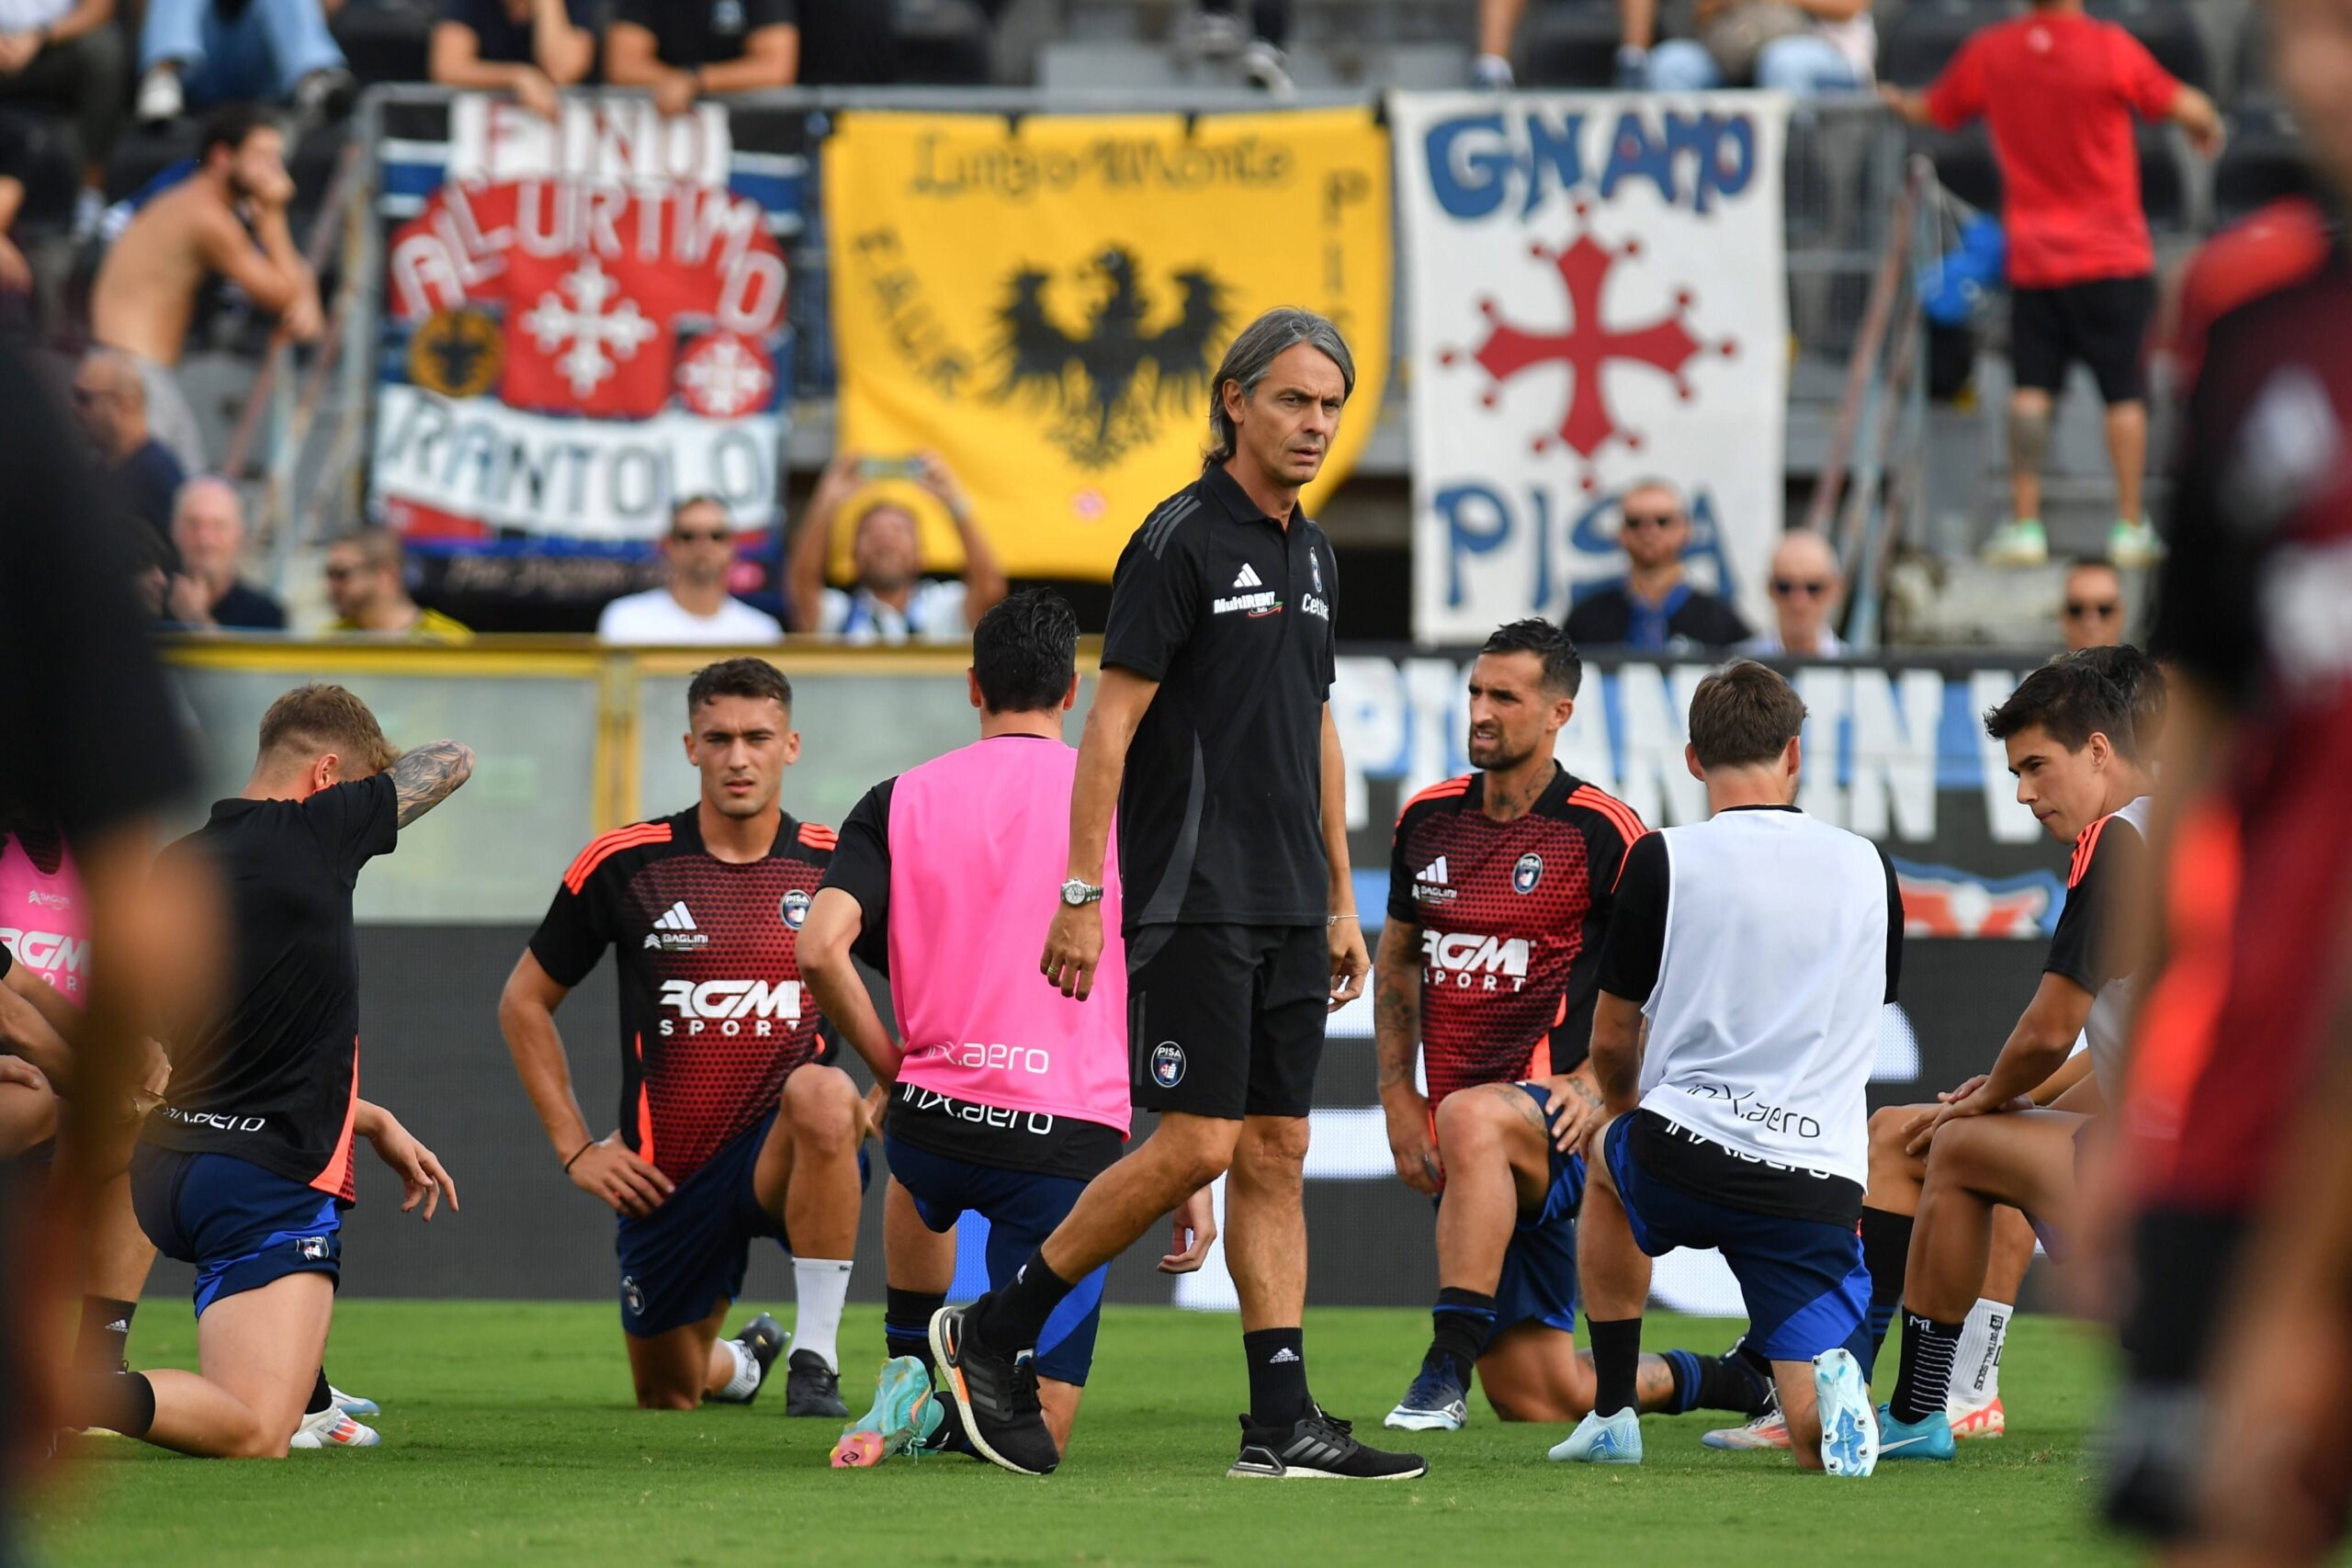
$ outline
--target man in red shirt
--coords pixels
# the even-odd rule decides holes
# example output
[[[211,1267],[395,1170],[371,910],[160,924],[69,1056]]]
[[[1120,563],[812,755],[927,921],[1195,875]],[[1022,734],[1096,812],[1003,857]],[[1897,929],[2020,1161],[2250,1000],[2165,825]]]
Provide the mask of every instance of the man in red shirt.
[[[2081,0],[2040,0],[2026,15],[1986,28],[1970,39],[1927,93],[1882,87],[1884,101],[1906,120],[1952,130],[1985,118],[2003,180],[2012,303],[2009,433],[2013,520],[1987,543],[1986,557],[2005,564],[2039,565],[2048,555],[2041,511],[2040,469],[2049,444],[2052,405],[2072,361],[2090,367],[2107,406],[2106,434],[2116,478],[2117,514],[2107,554],[2122,565],[2145,565],[2158,549],[2141,504],[2147,429],[2142,346],[2155,301],[2153,250],[2142,205],[2132,118],[2177,122],[2203,156],[2217,153],[2223,135],[2221,116],[2206,95],[2174,79],[2121,26],[2087,17]]]

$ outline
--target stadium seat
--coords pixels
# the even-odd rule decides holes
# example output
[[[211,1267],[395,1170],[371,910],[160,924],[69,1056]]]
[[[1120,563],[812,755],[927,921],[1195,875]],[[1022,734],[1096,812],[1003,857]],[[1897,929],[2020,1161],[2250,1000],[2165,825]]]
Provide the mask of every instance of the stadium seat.
[[[2310,166],[2300,138],[2283,114],[2269,112],[2243,116],[2233,125],[2230,141],[2215,171],[2213,195],[2215,223],[2232,224],[2273,201],[2299,194],[2324,197],[2324,186]]]
[[[2240,22],[2233,58],[2233,101],[2240,110],[2253,111],[2275,108],[2279,101],[2270,75],[2268,32],[2259,7],[2249,7]]]
[[[988,18],[971,0],[900,0],[897,16],[897,44],[900,81],[909,85],[986,85],[992,77],[991,33]]]
[[[1930,0],[1925,4],[1907,5],[1888,25],[1882,38],[1879,65],[1882,79],[1905,87],[1923,87],[1933,81],[1968,37],[2004,16],[2000,11],[1942,0]]]
[[[1539,7],[1523,27],[1518,51],[1519,79],[1528,86],[1600,87],[1611,84],[1622,30],[1615,6],[1604,4],[1579,3]]]
[[[13,106],[4,110],[12,136],[21,140],[24,166],[17,171],[26,188],[17,223],[28,229],[60,231],[70,227],[80,183],[78,141],[70,123],[60,115]]]
[[[425,82],[429,73],[429,49],[433,15],[400,6],[346,5],[333,19],[332,29],[355,76],[364,85]]]
[[[2183,5],[2157,0],[2094,0],[2089,8],[2093,16],[2120,23],[2137,39],[2166,71],[2189,85],[2209,91],[2212,85],[2212,73],[2204,38],[2189,10]]]

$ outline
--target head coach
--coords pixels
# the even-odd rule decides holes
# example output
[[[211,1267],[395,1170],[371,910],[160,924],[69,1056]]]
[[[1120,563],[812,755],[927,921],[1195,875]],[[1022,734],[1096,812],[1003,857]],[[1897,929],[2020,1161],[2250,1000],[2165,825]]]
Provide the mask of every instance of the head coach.
[[[1301,1196],[1309,1110],[1327,1012],[1357,995],[1369,964],[1349,877],[1340,744],[1327,702],[1335,670],[1336,564],[1326,535],[1299,509],[1299,491],[1321,470],[1355,380],[1351,354],[1330,321],[1302,310],[1267,312],[1236,337],[1216,374],[1203,473],[1154,511],[1129,540],[1116,568],[1100,682],[1086,721],[1071,795],[1068,880],[1044,946],[1043,974],[1067,995],[1086,996],[1103,949],[1100,886],[1116,804],[1134,1103],[1162,1117],[1148,1141],[1095,1179],[1012,1285],[935,1320],[933,1343],[982,1450],[1036,1452],[1035,1399],[1023,1397],[1023,1362],[1057,1302],[1198,1189],[1227,1173],[1226,1257],[1240,1298],[1250,1393],[1235,1476],[1410,1477],[1423,1472],[1422,1460],[1364,1449],[1312,1401],[1301,1342],[1307,1246]]]

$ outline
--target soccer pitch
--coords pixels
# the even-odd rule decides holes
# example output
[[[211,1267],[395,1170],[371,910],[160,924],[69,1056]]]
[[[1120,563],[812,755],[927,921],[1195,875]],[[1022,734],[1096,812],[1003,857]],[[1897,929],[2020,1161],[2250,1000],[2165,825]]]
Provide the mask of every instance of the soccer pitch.
[[[784,1418],[779,1390],[755,1406],[651,1416],[633,1410],[614,1310],[609,1304],[356,1302],[339,1307],[329,1362],[337,1382],[382,1403],[380,1450],[300,1454],[279,1463],[192,1461],[115,1439],[93,1439],[62,1486],[34,1499],[36,1547],[57,1567],[469,1564],[1025,1563],[1598,1562],[1612,1567],[1694,1562],[1913,1564],[2132,1562],[2134,1556],[2096,1528],[2086,1441],[2106,1386],[2105,1353],[2090,1330],[2042,1317],[2019,1320],[2003,1359],[2008,1436],[1962,1447],[1951,1465],[1894,1464],[1857,1483],[1796,1473],[1783,1456],[1702,1450],[1708,1416],[1645,1421],[1646,1465],[1636,1471],[1551,1465],[1542,1456],[1565,1427],[1505,1427],[1476,1395],[1467,1430],[1421,1436],[1431,1472],[1412,1483],[1336,1485],[1227,1481],[1243,1387],[1233,1318],[1146,1307],[1110,1309],[1071,1454],[1058,1474],[1033,1481],[956,1457],[836,1473],[825,1462],[839,1423]],[[1306,1339],[1317,1397],[1369,1429],[1400,1393],[1427,1339],[1428,1318],[1405,1310],[1310,1310]],[[140,1365],[193,1365],[194,1328],[182,1303],[150,1300],[132,1337]],[[880,1313],[854,1307],[843,1325],[846,1397],[861,1412],[880,1355]],[[1720,1348],[1737,1325],[1654,1315],[1646,1344]]]

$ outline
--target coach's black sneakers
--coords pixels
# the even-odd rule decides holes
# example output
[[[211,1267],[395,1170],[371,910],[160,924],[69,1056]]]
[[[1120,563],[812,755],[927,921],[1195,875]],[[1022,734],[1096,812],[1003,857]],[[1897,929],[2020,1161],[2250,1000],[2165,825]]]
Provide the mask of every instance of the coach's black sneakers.
[[[1227,1472],[1229,1478],[1401,1480],[1424,1475],[1427,1463],[1420,1455],[1392,1453],[1369,1448],[1352,1438],[1351,1425],[1316,1407],[1288,1428],[1254,1427],[1247,1415],[1239,1417],[1243,1434],[1239,1455]]]
[[[938,1368],[961,1416],[965,1435],[980,1456],[1018,1474],[1049,1475],[1057,1467],[1059,1452],[1044,1420],[1031,1351],[1002,1352],[969,1336],[968,1325],[988,1296],[967,1307],[943,1306],[931,1320],[930,1341]]]
[[[787,1336],[780,1324],[771,1314],[760,1314],[748,1322],[733,1339],[756,1370],[749,1388],[735,1394],[733,1387],[707,1396],[713,1402],[751,1404],[767,1382],[769,1373],[783,1350]]]
[[[788,1359],[786,1391],[787,1416],[848,1417],[848,1409],[840,1393],[838,1373],[815,1351],[801,1350],[793,1352]]]

